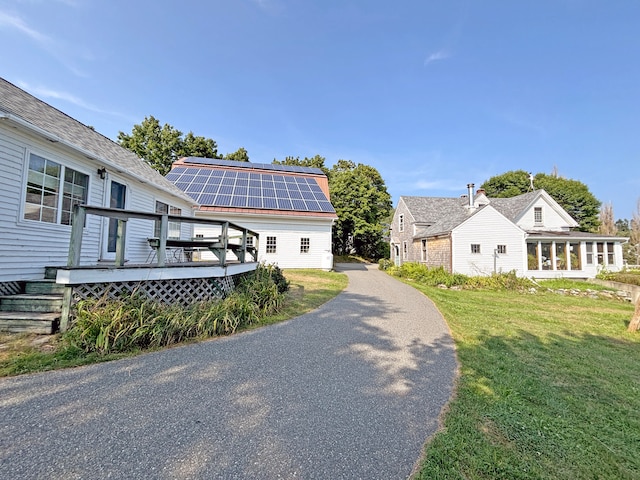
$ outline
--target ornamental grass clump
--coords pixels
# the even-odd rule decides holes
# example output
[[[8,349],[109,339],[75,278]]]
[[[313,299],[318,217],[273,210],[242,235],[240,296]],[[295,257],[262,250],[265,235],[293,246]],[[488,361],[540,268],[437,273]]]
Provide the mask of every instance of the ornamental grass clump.
[[[67,343],[88,353],[94,352],[101,354],[132,351],[142,349],[163,347],[192,339],[231,334],[239,329],[260,323],[265,317],[278,311],[282,304],[284,296],[278,289],[289,285],[280,270],[261,265],[256,271],[246,275],[239,282],[238,287],[224,298],[197,302],[187,306],[165,305],[139,294],[134,294],[116,299],[103,298],[80,301],[75,308],[75,319],[64,338]]]

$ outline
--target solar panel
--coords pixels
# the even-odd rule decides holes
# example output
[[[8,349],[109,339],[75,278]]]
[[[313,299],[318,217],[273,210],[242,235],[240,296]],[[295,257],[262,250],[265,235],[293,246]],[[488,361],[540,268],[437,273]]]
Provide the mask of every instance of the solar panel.
[[[246,172],[192,167],[179,167],[168,174],[167,178],[201,204],[209,206],[267,209],[277,209],[291,211],[324,212],[335,213],[334,209],[315,179],[298,175],[287,175],[267,173]]]
[[[299,173],[318,174],[322,175],[325,173],[319,168],[294,165],[268,164],[260,163],[243,162],[230,160],[193,157],[189,157],[184,160],[186,163],[237,168],[240,169],[255,169],[286,172]]]

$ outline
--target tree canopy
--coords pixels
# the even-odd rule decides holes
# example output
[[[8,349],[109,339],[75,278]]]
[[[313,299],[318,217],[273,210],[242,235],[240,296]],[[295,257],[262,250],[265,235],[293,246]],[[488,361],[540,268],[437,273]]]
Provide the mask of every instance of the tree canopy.
[[[535,189],[543,189],[578,222],[580,231],[597,232],[600,223],[599,217],[601,202],[591,193],[586,185],[580,181],[564,178],[556,174],[550,175],[538,172],[533,178],[533,185]],[[483,183],[481,187],[485,190],[488,197],[506,198],[522,194],[531,190],[530,174],[522,170],[516,170],[492,177]]]
[[[284,160],[280,160],[274,159],[272,164],[288,165],[295,166],[299,166],[317,168],[321,169],[328,177],[330,175],[330,171],[325,165],[325,158],[319,155],[316,155],[312,157],[305,157],[301,160],[300,157],[287,156]]]
[[[235,152],[229,153],[225,155],[224,156],[223,158],[227,160],[239,161],[244,162],[249,162],[249,158],[248,153],[246,149],[242,147],[241,147]]]
[[[182,132],[168,124],[160,125],[159,120],[152,116],[146,117],[143,122],[134,126],[130,135],[123,132],[118,132],[118,143],[133,152],[164,176],[170,171],[172,163],[182,157],[193,156],[211,158],[219,158],[216,142],[211,139],[194,135],[191,131],[184,136]]]
[[[333,235],[334,253],[341,254],[355,253],[368,258],[379,258],[385,255],[387,245],[383,238],[385,230],[384,220],[388,218],[392,207],[392,202],[384,181],[376,169],[368,165],[358,164],[348,160],[340,160],[330,169],[329,182],[332,203],[339,218],[333,228]]]

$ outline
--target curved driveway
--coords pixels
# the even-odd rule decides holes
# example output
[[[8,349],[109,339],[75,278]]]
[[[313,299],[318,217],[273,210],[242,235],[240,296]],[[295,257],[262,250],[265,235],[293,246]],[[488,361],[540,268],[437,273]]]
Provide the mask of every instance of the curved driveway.
[[[438,428],[437,417],[451,395],[456,366],[453,344],[441,315],[425,296],[371,266],[343,264],[339,268],[349,276],[349,286],[343,293],[317,310],[287,322],[224,338],[92,366],[0,380],[0,479],[98,479],[102,478],[203,479],[401,479],[410,476],[426,439]]]

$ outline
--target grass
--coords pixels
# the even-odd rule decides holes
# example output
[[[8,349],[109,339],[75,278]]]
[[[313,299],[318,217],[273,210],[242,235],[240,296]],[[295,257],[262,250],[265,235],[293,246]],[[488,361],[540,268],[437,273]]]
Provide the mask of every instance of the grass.
[[[118,359],[139,354],[143,350],[137,350],[125,353],[111,354],[85,353],[82,349],[65,345],[59,334],[48,336],[32,334],[0,334],[0,376],[7,376],[65,368]],[[347,286],[347,277],[343,274],[308,269],[310,270],[289,270],[284,273],[290,284],[290,290],[286,294],[284,302],[278,313],[267,317],[261,322],[260,326],[286,320],[303,314],[321,305],[341,292]],[[246,328],[257,328],[256,324]]]
[[[633,305],[612,300],[570,297],[549,293],[528,294],[505,291],[443,290],[410,283],[432,299],[446,318],[455,340],[461,373],[455,395],[444,418],[444,427],[426,447],[422,467],[416,479],[640,479],[640,414],[640,335],[626,332],[633,310]]]

